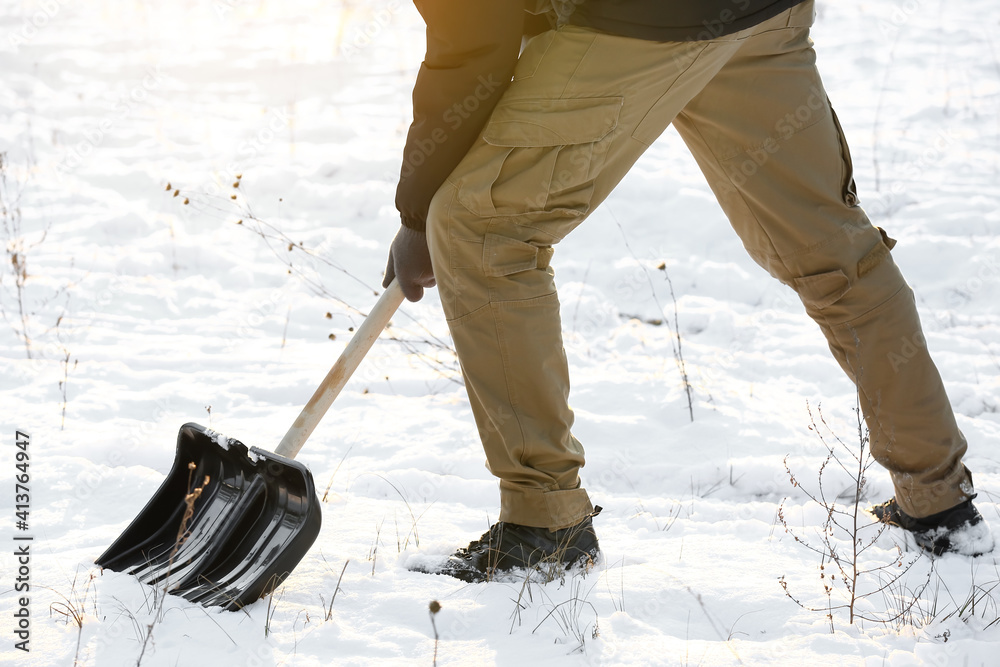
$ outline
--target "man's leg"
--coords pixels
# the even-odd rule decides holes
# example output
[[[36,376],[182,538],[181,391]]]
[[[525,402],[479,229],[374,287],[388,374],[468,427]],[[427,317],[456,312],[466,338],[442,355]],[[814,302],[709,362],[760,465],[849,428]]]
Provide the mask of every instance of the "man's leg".
[[[855,195],[849,150],[816,70],[807,27],[812,23],[812,1],[794,8],[788,27],[751,37],[675,120],[675,125],[694,154],[730,220],[753,258],[779,280],[793,288],[823,332],[837,361],[858,387],[861,407],[870,432],[870,449],[876,460],[890,471],[900,509],[912,517],[925,517],[956,506],[973,495],[971,476],[961,462],[967,443],[958,428],[938,372],[929,356],[912,295],[890,255],[893,241],[870,224]]]
[[[725,64],[751,35],[785,26],[788,12],[757,27],[713,41],[693,43],[660,43],[607,35],[571,26],[533,38],[522,55],[513,80],[481,136],[432,201],[428,219],[428,241],[442,303],[459,354],[473,411],[482,437],[489,468],[501,481],[501,521],[550,529],[574,526],[592,511],[591,501],[580,485],[579,468],[584,464],[584,451],[571,432],[573,415],[568,405],[569,382],[553,271],[549,265],[553,248],[607,196],[649,144]]]

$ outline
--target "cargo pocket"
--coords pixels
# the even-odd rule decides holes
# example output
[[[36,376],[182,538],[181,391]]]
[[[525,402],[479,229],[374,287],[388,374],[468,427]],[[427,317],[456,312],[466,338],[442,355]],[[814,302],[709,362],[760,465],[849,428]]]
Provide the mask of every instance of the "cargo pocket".
[[[466,164],[474,166],[461,177],[458,196],[461,203],[480,216],[515,216],[527,213],[552,212],[571,217],[581,217],[589,211],[595,178],[602,167],[616,128],[623,101],[622,97],[502,100],[494,111],[482,137],[466,158]]]
[[[843,166],[842,191],[842,198],[845,204],[851,207],[858,206],[860,202],[857,192],[855,181],[853,175],[853,164],[848,145],[842,128],[836,113],[827,98],[827,103],[830,109],[833,122],[837,132],[841,150],[841,154]]]
[[[830,272],[793,279],[792,283],[793,287],[806,307],[821,310],[833,304],[846,294],[850,289],[851,285],[848,277],[843,270],[838,269]]]
[[[486,234],[484,244],[483,267],[485,275],[489,277],[500,277],[534,269],[543,269],[547,268],[554,252],[552,246],[539,246],[496,234]]]

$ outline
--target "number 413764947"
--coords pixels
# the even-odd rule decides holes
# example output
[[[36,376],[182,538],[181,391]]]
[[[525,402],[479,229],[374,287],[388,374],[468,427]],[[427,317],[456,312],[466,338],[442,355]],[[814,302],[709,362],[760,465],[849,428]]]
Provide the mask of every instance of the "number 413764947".
[[[30,507],[30,489],[28,485],[30,478],[29,470],[30,460],[28,449],[30,442],[30,435],[17,431],[15,458],[15,466],[16,470],[15,479],[16,483],[15,488],[15,516],[18,521],[17,527],[26,531]]]

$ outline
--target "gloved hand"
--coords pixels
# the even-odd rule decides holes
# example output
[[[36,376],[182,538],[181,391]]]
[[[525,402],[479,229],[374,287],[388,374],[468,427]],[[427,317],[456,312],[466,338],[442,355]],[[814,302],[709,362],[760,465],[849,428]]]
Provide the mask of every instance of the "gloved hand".
[[[414,302],[419,301],[423,296],[425,289],[436,285],[425,234],[401,225],[391,245],[382,286],[386,288],[395,276],[407,300]]]

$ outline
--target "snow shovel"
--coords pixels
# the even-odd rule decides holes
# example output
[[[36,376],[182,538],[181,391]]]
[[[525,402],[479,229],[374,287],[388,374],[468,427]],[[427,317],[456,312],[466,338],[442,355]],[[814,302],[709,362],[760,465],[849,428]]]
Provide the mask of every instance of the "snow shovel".
[[[403,300],[403,294],[394,280],[378,301],[273,453],[247,445],[190,422],[180,428],[174,464],[157,492],[119,538],[94,562],[103,568],[130,573],[149,585],[163,585],[167,591],[201,604],[236,610],[274,591],[291,572],[311,546],[320,531],[321,515],[312,475],[304,465],[293,460]]]

